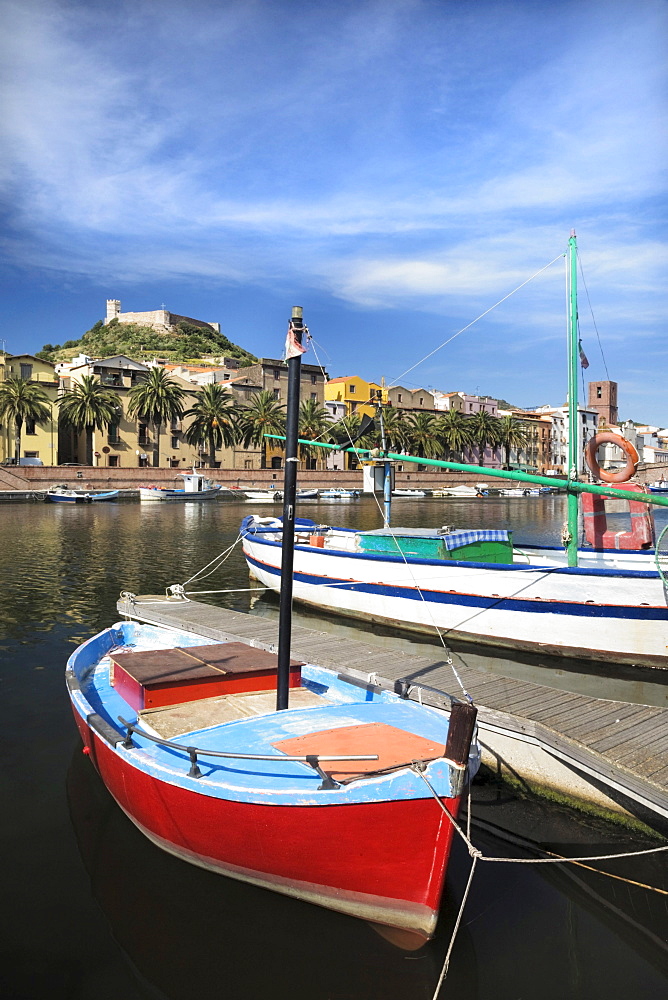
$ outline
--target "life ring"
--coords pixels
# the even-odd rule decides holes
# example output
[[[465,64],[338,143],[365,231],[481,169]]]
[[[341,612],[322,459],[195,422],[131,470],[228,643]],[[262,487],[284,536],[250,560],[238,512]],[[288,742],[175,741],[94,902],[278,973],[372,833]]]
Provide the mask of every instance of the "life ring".
[[[626,483],[635,474],[639,460],[638,454],[634,446],[624,438],[609,431],[604,431],[597,434],[587,442],[585,450],[585,460],[594,477],[609,483]],[[600,468],[596,456],[599,446],[605,443],[612,443],[621,449],[627,457],[627,462],[624,468],[615,472],[611,472]]]

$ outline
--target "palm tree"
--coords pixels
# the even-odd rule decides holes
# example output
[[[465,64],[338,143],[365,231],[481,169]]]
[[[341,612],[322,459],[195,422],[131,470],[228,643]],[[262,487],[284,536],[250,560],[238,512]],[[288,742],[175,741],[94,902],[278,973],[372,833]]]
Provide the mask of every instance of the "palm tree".
[[[529,439],[529,431],[522,421],[511,415],[506,415],[499,420],[499,443],[503,446],[505,453],[505,459],[504,468],[510,469],[510,454],[511,450],[517,450],[525,446]]]
[[[441,453],[441,447],[438,435],[438,428],[437,419],[433,413],[422,411],[410,413],[407,423],[410,450],[419,457],[430,458],[437,458]]]
[[[238,417],[239,437],[245,448],[250,445],[261,446],[261,468],[267,468],[265,433],[284,434],[286,418],[285,407],[277,401],[272,392],[268,390],[261,390],[252,396],[248,405],[241,409]]]
[[[448,460],[453,461],[458,458],[462,461],[464,449],[472,444],[472,437],[469,419],[456,409],[450,409],[437,419],[437,433],[445,449]]]
[[[409,431],[406,420],[406,413],[404,410],[385,405],[382,409],[382,415],[386,441],[388,451],[399,452],[407,448],[409,441]]]
[[[25,422],[30,421],[40,424],[47,422],[51,415],[48,397],[44,390],[37,385],[19,377],[9,377],[0,386],[0,417],[6,418],[14,423],[15,441],[15,463],[18,467],[20,458],[22,429]]]
[[[486,411],[482,410],[468,418],[473,443],[477,446],[478,450],[479,465],[484,467],[484,456],[485,450],[488,444],[494,447],[499,443],[499,420]]]
[[[86,464],[93,465],[93,433],[96,428],[101,429],[117,421],[121,406],[121,400],[117,393],[103,386],[94,375],[83,375],[81,382],[77,382],[58,399],[61,422],[78,433],[86,432]]]
[[[213,383],[202,387],[197,394],[197,399],[193,406],[184,412],[184,417],[193,416],[193,420],[185,435],[188,443],[196,445],[205,443],[208,447],[209,464],[210,468],[216,468],[216,449],[236,443],[237,437],[237,429],[232,395],[219,384]]]
[[[352,413],[333,424],[330,435],[332,442],[340,444],[342,449],[357,447],[361,449],[377,447],[378,442],[375,435],[368,434],[358,437],[362,420],[358,414]],[[353,453],[348,453],[346,460],[346,465],[348,469],[357,467],[358,456]]]
[[[328,442],[331,428],[331,422],[325,409],[316,400],[308,399],[301,402],[299,412],[298,437],[310,440],[322,439]],[[308,459],[322,455],[322,449],[313,446],[299,445],[300,456]]]
[[[140,416],[154,423],[155,429],[155,437],[153,453],[153,467],[159,467],[159,443],[162,424],[179,419],[183,414],[183,406],[184,390],[172,380],[164,369],[154,366],[145,378],[130,390],[128,412],[130,416]]]

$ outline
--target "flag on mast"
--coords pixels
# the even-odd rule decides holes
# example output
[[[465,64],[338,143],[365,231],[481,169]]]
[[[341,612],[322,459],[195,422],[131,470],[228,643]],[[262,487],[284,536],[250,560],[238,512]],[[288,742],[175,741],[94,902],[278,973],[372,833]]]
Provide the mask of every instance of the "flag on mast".
[[[290,320],[287,333],[285,347],[285,360],[295,357],[306,352],[308,348],[308,329],[298,319],[297,322],[294,318]]]

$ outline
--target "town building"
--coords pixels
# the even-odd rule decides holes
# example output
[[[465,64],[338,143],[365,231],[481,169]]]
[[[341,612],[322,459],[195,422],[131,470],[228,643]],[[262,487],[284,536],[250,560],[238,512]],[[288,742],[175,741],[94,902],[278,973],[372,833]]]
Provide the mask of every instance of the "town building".
[[[324,384],[324,398],[331,401],[342,402],[346,405],[346,417],[355,414],[361,417],[365,415],[373,416],[375,412],[375,403],[379,399],[384,403],[388,402],[386,389],[374,382],[369,382],[355,375],[331,379]]]
[[[27,421],[22,428],[20,458],[39,460],[45,466],[57,465],[59,461],[58,440],[58,414],[57,401],[59,390],[59,380],[53,364],[29,354],[12,355],[0,353],[0,384],[9,378],[20,378],[39,385],[46,395],[50,412],[49,419],[43,423]],[[15,433],[13,421],[3,419],[0,431],[0,462],[12,462],[15,457]]]
[[[435,400],[432,392],[421,388],[412,390],[400,385],[387,387],[386,394],[388,403],[392,406],[399,409],[418,410],[424,410],[435,411]]]

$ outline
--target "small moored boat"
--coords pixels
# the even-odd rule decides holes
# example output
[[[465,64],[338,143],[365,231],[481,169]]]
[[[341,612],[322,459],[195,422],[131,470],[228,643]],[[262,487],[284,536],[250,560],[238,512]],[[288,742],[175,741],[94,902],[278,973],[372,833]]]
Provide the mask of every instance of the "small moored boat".
[[[44,495],[44,500],[48,502],[65,503],[88,503],[96,501],[107,501],[115,499],[119,495],[119,490],[99,491],[80,491],[69,489],[65,487],[55,487],[46,491]]]
[[[164,488],[153,485],[139,488],[140,501],[171,501],[194,502],[218,498],[221,494],[221,487],[193,469],[192,472],[178,474],[184,479],[184,486],[180,488]]]

